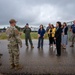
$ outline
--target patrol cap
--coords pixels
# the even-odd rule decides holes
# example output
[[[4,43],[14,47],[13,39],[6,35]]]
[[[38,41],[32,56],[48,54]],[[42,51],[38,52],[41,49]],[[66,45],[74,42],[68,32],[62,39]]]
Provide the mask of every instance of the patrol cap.
[[[15,23],[18,22],[14,19],[11,19],[10,18],[9,23]]]
[[[27,22],[26,25],[29,25]]]

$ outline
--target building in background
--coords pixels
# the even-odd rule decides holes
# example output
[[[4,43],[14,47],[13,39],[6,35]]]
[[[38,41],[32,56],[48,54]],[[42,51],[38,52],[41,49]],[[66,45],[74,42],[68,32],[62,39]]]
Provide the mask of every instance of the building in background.
[[[73,21],[69,21],[68,23],[67,21],[67,25],[72,25],[73,23]]]

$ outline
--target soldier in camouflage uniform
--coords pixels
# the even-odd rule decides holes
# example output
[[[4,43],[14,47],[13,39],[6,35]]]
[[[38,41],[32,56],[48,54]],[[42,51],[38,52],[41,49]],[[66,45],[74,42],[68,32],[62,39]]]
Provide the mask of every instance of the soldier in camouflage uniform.
[[[19,65],[19,44],[21,48],[22,46],[22,42],[19,36],[19,31],[15,28],[16,22],[14,19],[12,19],[8,22],[10,23],[10,26],[11,27],[7,28],[6,32],[8,39],[9,42],[8,47],[10,58],[11,69],[15,69],[13,68],[17,69],[20,69],[21,67]]]
[[[27,23],[24,29],[25,36],[25,40],[27,48],[29,47],[28,44],[28,39],[29,41],[32,49],[33,48],[34,48],[31,37],[30,32],[31,34],[31,28],[29,28],[29,24]]]

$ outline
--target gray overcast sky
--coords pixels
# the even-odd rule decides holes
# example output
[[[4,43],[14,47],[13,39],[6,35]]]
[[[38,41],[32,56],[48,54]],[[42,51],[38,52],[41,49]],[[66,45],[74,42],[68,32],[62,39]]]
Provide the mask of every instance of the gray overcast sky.
[[[25,26],[25,23],[34,24],[36,25],[41,24],[47,25],[49,23],[55,23],[57,21],[63,21],[61,22],[66,21],[70,21],[75,19],[75,0],[0,0],[0,25],[2,25],[9,24],[9,23],[8,21],[12,18],[16,19],[18,22],[18,24],[24,24]]]

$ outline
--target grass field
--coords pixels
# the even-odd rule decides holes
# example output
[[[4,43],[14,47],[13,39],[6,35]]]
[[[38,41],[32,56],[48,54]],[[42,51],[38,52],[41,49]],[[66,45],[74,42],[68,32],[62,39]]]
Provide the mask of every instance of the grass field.
[[[32,39],[38,39],[38,33],[36,32],[31,32],[31,35]],[[7,39],[6,33],[1,33],[0,35],[0,39],[3,39],[1,40],[6,39]],[[22,31],[21,39],[25,39],[25,35]],[[48,37],[47,32],[45,35],[45,39],[49,38]]]
[[[38,39],[38,33],[36,32],[31,32],[31,38],[34,39]],[[6,33],[0,33],[0,40],[2,40],[7,39]],[[71,32],[68,32],[68,38],[71,42],[72,39],[71,36],[72,36]],[[21,39],[25,39],[25,35],[22,31],[21,34],[22,32]],[[48,36],[46,32],[45,37],[45,39],[48,39]]]

